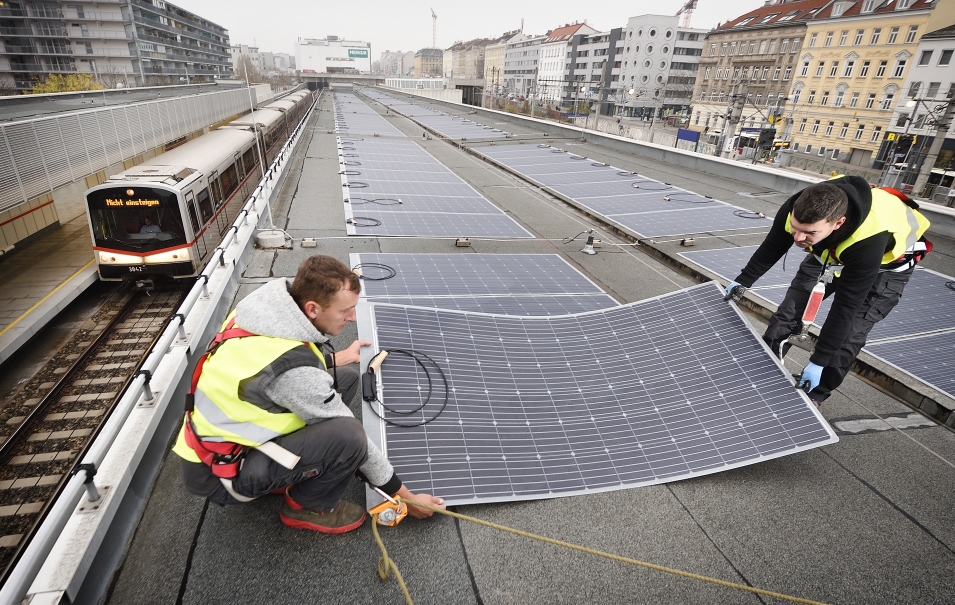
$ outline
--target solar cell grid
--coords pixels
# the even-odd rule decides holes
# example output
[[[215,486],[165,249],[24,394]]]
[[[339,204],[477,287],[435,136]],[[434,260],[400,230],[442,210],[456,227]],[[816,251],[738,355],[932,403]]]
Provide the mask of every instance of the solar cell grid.
[[[359,336],[373,340],[378,349],[403,348],[423,352],[440,364],[448,379],[451,400],[444,412],[429,424],[414,428],[387,427],[366,413],[366,431],[382,444],[408,488],[442,495],[449,504],[519,500],[620,489],[695,476],[748,464],[837,441],[814,406],[788,381],[783,371],[714,284],[706,284],[651,300],[573,316],[513,317],[383,305],[362,305]],[[400,410],[420,405],[419,388],[424,380],[419,368],[400,357],[387,359],[380,374],[383,402]],[[423,421],[436,411],[437,401],[412,417]]]
[[[867,345],[866,352],[875,356],[907,373],[913,375],[923,382],[955,399],[955,360],[952,355],[955,350],[955,331],[948,332],[903,340]]]
[[[617,302],[607,294],[575,294],[571,295],[522,295],[435,297],[414,296],[410,297],[369,297],[368,302],[446,309],[507,315],[529,316],[548,315],[562,315],[578,313],[617,306]]]

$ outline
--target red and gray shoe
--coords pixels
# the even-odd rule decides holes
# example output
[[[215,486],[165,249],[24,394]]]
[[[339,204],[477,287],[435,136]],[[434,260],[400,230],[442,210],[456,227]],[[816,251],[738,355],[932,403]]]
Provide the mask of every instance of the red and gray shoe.
[[[355,530],[361,526],[366,516],[364,508],[358,505],[345,500],[340,500],[336,506],[329,511],[325,512],[306,509],[294,501],[286,492],[284,505],[280,513],[280,521],[287,526],[300,529],[306,529],[327,534],[339,534]]]

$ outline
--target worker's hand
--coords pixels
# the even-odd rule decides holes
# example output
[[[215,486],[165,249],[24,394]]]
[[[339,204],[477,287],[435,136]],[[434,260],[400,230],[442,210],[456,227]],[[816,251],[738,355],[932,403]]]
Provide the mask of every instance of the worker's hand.
[[[818,387],[820,383],[823,367],[810,362],[804,369],[798,380],[798,386],[803,389],[808,393]]]
[[[725,291],[724,301],[728,301],[731,299],[738,302],[747,288],[735,281],[732,281],[726,286]]]
[[[732,291],[735,287],[740,285],[737,281],[732,281],[726,286],[725,291],[726,298],[728,301],[728,299],[731,295]]]
[[[418,502],[445,510],[443,498],[436,497],[424,493],[414,494],[403,485],[396,495],[408,504],[408,514],[417,519],[423,519],[433,515],[433,511],[423,508],[415,507],[413,503]]]
[[[360,355],[359,351],[361,347],[370,346],[372,343],[368,341],[360,340],[356,340],[347,348],[335,353],[334,358],[335,362],[334,365],[338,367],[354,363],[360,363]]]

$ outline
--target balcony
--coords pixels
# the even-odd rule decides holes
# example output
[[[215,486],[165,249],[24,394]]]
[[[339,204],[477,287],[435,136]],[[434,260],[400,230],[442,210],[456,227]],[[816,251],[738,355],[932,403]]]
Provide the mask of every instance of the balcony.
[[[59,37],[57,38],[67,37],[68,33],[67,28],[60,28],[32,29],[28,27],[0,27],[0,36],[9,37]]]
[[[15,72],[21,72],[34,73],[38,72],[47,73],[72,73],[76,72],[75,65],[68,66],[51,64],[35,63],[19,63],[17,64],[11,63],[9,69],[2,71]]]
[[[40,49],[33,46],[21,46],[6,44],[0,47],[0,54],[13,55],[38,55],[61,56],[73,56],[72,50],[64,48]]]

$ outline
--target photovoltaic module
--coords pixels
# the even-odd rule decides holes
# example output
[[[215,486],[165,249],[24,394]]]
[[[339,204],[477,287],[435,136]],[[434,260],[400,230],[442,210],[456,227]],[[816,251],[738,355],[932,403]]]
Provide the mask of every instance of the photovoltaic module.
[[[404,355],[390,354],[380,370],[379,403],[363,405],[365,432],[382,447],[409,489],[441,495],[450,504],[524,500],[607,491],[688,478],[758,462],[838,441],[814,405],[793,385],[787,373],[713,282],[648,300],[580,314],[545,317],[519,317],[370,303],[359,304],[359,337],[373,342],[373,351],[403,349],[425,356],[429,363],[419,363]],[[420,426],[395,426],[381,421],[372,411],[396,424]],[[374,353],[364,351],[363,368]],[[369,494],[369,506],[379,500]]]

